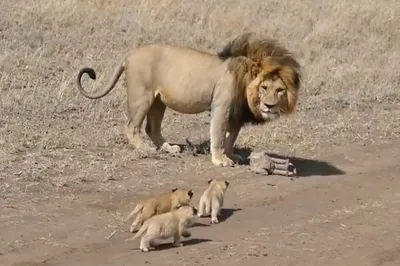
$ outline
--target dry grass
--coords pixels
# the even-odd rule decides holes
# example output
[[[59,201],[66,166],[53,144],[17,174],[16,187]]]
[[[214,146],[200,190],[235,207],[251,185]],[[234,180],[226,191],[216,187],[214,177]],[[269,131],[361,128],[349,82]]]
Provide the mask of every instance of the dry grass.
[[[396,0],[347,1],[343,0],[313,1],[253,1],[180,1],[118,0],[12,1],[0,0],[0,127],[0,193],[22,192],[39,184],[47,184],[56,188],[63,188],[66,184],[124,178],[133,160],[146,156],[133,152],[127,147],[122,128],[125,121],[125,92],[121,81],[110,95],[98,101],[89,100],[80,95],[75,85],[76,71],[85,65],[92,66],[102,75],[97,85],[104,85],[121,56],[130,48],[140,43],[161,42],[187,46],[215,53],[229,40],[241,33],[249,30],[277,39],[296,55],[303,68],[303,83],[298,111],[295,115],[264,127],[246,128],[238,140],[238,145],[256,148],[265,146],[273,152],[300,156],[320,154],[327,145],[341,146],[353,141],[379,142],[400,136],[400,90],[400,31],[400,7]],[[167,139],[184,144],[183,136],[195,141],[208,138],[208,114],[185,116],[168,111],[162,128]],[[153,160],[154,165],[163,164],[163,160]],[[143,167],[153,167],[145,160]]]

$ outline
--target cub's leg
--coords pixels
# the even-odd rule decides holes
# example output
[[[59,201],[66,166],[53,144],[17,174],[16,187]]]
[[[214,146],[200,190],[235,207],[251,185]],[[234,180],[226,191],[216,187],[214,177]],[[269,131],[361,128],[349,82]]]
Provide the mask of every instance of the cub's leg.
[[[140,243],[140,249],[144,252],[148,252],[150,247],[153,242],[154,245],[156,236],[150,232],[149,231],[144,235],[142,237]]]
[[[143,224],[143,223],[154,215],[155,215],[155,210],[146,206],[145,206],[140,213],[137,214],[136,218],[132,224],[130,230],[131,233],[133,233],[137,231]]]
[[[219,202],[219,210],[218,215],[221,215],[221,211],[224,203],[224,199],[222,196]]]
[[[156,146],[161,149],[161,150],[174,155],[180,153],[180,147],[177,145],[170,145],[164,138],[161,133],[161,126],[164,115],[166,109],[166,105],[161,101],[160,96],[157,96],[152,105],[147,115],[147,121],[146,125],[145,130],[147,134]]]
[[[142,225],[144,221],[143,220],[143,216],[141,211],[140,213],[138,213],[130,228],[130,232],[133,233],[138,231],[140,226]]]
[[[180,239],[181,233],[179,231],[175,234],[174,235],[174,239],[173,246],[176,247],[180,247],[184,245],[180,242],[181,237]],[[183,234],[183,231],[182,232]]]
[[[212,163],[217,166],[233,166],[234,162],[224,153],[224,145],[227,129],[227,124],[229,117],[229,108],[228,104],[212,104],[214,105],[211,110],[211,122],[210,129],[211,149]]]
[[[200,198],[198,211],[197,215],[198,217],[202,217],[204,214],[204,209],[206,206],[205,207],[206,203],[206,200],[204,196],[203,196]]]
[[[215,198],[212,199],[211,214],[211,223],[215,224],[219,223],[217,216],[220,211],[220,202]]]

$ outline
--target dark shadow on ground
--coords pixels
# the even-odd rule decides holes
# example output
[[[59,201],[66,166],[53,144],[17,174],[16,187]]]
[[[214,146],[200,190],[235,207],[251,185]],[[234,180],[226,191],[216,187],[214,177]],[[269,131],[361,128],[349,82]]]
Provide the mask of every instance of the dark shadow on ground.
[[[190,227],[207,227],[211,225],[204,223],[200,223],[196,222]]]
[[[205,242],[209,242],[213,240],[209,239],[206,239],[192,238],[192,239],[181,241],[181,242],[183,245],[183,247],[188,246],[190,246],[198,244]],[[172,244],[171,242],[167,243],[161,243],[157,246],[156,247],[152,247],[153,250],[149,250],[151,251],[155,250],[155,251],[159,250],[163,250],[175,248]],[[171,239],[172,241],[172,238]]]
[[[286,157],[276,154],[272,153],[268,153],[269,156],[284,159],[288,159],[296,167],[297,171],[297,177],[306,177],[318,175],[321,176],[342,175],[346,172],[325,161],[309,159],[298,157],[291,157],[293,156]],[[192,153],[194,157],[203,154],[210,154],[210,141],[206,140],[198,144],[192,144],[187,140],[187,145],[178,144],[183,152],[188,153]],[[242,163],[242,165],[249,165],[249,157],[252,151],[250,148],[235,148],[235,152],[243,158],[246,158],[245,162]]]
[[[230,218],[235,212],[243,210],[240,208],[224,208],[222,209],[221,210],[221,215],[219,216],[218,217],[219,222],[223,222]]]
[[[235,212],[242,210],[241,208],[222,208],[221,211],[221,215],[218,215],[218,220],[219,222],[223,222],[230,218]],[[207,223],[210,223],[211,219],[211,215],[209,214],[204,216],[203,216],[200,218],[197,219],[207,219]],[[200,224],[200,226],[209,226],[205,224],[204,224]],[[194,224],[193,226],[195,226]]]

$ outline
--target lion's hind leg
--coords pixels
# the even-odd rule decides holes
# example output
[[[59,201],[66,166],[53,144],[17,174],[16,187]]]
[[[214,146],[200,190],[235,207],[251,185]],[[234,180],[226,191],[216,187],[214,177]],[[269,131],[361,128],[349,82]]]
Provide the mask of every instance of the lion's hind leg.
[[[152,90],[150,87],[143,83],[142,78],[139,74],[131,70],[127,69],[126,74],[127,95],[128,115],[128,119],[125,127],[126,133],[128,139],[130,144],[136,149],[151,150],[151,148],[148,144],[144,142],[140,132],[144,119],[149,111],[154,101],[154,95]]]
[[[164,138],[161,133],[161,126],[164,115],[166,109],[166,105],[162,102],[159,95],[154,101],[147,115],[147,121],[145,129],[146,133],[157,147],[159,150],[175,155],[180,153],[180,147],[177,145],[172,145],[167,142]]]

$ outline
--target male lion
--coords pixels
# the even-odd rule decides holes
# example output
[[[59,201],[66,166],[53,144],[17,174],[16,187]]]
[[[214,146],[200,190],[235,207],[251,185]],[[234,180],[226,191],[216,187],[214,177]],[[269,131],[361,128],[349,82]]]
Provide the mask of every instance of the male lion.
[[[162,150],[172,154],[180,152],[179,146],[168,144],[161,133],[161,125],[166,107],[185,114],[194,114],[210,110],[211,114],[210,136],[212,162],[218,166],[231,166],[242,159],[233,152],[234,143],[242,126],[246,124],[260,124],[277,119],[280,115],[292,113],[296,106],[300,84],[300,67],[298,63],[286,49],[279,46],[274,40],[253,38],[253,33],[247,33],[238,37],[224,47],[222,51],[216,55],[202,52],[191,49],[161,44],[148,44],[133,49],[119,64],[108,87],[102,92],[92,95],[88,94],[82,87],[81,78],[84,73],[88,74],[91,79],[96,79],[96,72],[91,68],[86,67],[80,70],[77,79],[77,84],[80,91],[85,97],[92,99],[101,98],[111,91],[124,70],[126,70],[128,117],[126,132],[130,144],[136,148],[146,147],[140,134],[140,130],[145,117],[147,116],[145,131],[156,146]]]

